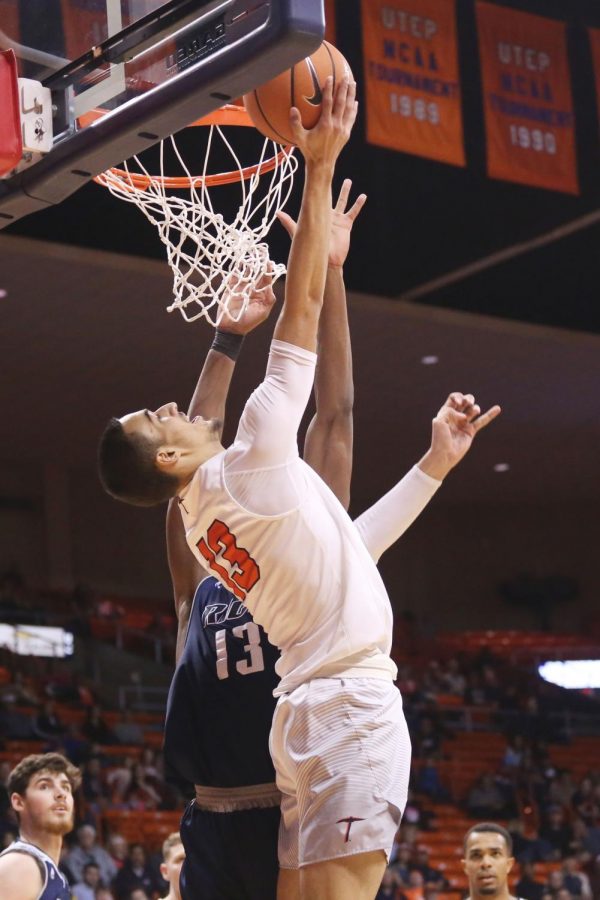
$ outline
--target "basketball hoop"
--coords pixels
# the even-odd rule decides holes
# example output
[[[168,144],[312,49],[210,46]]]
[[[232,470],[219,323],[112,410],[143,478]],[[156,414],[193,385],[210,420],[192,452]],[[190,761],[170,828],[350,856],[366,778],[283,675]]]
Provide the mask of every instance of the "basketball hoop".
[[[289,197],[298,163],[291,147],[283,147],[265,138],[258,163],[243,167],[223,127],[229,126],[254,127],[243,106],[227,105],[195,122],[192,127],[207,126],[209,131],[201,174],[191,174],[173,135],[159,142],[159,175],[151,175],[138,156],[99,175],[94,180],[120,199],[135,204],[156,228],[167,250],[167,258],[174,277],[174,299],[167,311],[179,310],[188,323],[202,317],[217,327],[225,312],[236,322],[242,316],[253,293],[268,289],[257,287],[269,263],[268,245],[263,240]],[[226,222],[222,214],[215,211],[209,190],[212,186],[240,183],[241,201],[232,222]],[[219,144],[221,160],[224,149],[233,162],[231,170],[210,174],[209,161],[215,144]],[[183,173],[179,176],[166,175],[166,149],[172,152]],[[285,265],[272,263],[272,282],[285,273]],[[99,109],[92,115],[99,117],[105,113]]]

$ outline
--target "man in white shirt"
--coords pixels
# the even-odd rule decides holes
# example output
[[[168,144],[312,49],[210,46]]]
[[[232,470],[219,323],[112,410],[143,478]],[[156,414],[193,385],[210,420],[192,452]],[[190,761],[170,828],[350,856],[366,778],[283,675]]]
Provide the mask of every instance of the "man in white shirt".
[[[343,79],[334,96],[331,80],[324,90],[322,118],[312,131],[303,130],[297,110],[290,115],[294,139],[307,162],[302,206],[290,253],[284,305],[275,330],[266,377],[247,402],[234,443],[226,452],[220,444],[215,423],[197,418],[191,422],[172,404],[131,414],[109,424],[100,445],[100,475],[108,492],[124,501],[149,506],[178,495],[188,545],[199,561],[242,601],[282,654],[276,670],[281,677],[271,739],[271,750],[283,799],[280,839],[281,897],[371,900],[377,891],[405,802],[410,764],[410,743],[394,678],[397,670],[390,657],[392,617],[388,596],[373,561],[411,524],[449,471],[469,449],[474,435],[500,412],[496,406],[482,416],[471,395],[452,394],[434,421],[432,449],[394,489],[353,524],[338,500],[298,455],[297,432],[313,383],[317,331],[326,274],[333,170],[356,117],[355,85]]]

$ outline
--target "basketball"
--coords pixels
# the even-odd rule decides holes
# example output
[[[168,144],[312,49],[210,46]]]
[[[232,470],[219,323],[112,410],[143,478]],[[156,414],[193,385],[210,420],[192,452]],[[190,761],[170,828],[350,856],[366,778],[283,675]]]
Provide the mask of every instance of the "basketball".
[[[271,140],[285,144],[293,144],[289,122],[289,111],[292,106],[299,108],[303,126],[309,130],[318,122],[321,112],[322,89],[328,76],[334,76],[334,89],[346,73],[351,77],[351,70],[343,55],[330,43],[324,40],[318,50],[278,76],[243,97],[245,107],[258,131]]]

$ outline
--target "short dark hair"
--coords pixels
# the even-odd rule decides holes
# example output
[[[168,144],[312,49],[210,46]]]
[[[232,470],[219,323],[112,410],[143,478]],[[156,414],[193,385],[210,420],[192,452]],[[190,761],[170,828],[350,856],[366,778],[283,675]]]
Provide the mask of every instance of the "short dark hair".
[[[112,417],[101,437],[98,450],[98,460],[99,476],[104,489],[115,498],[133,505],[148,507],[167,501],[177,493],[179,483],[174,475],[162,472],[156,465],[156,452],[159,445],[143,435],[126,433],[119,419]]]
[[[500,835],[504,838],[509,856],[513,856],[513,842],[510,833],[502,826],[496,823],[484,822],[475,825],[469,829],[464,838],[463,845],[463,851],[466,855],[467,843],[469,838],[472,834],[487,833],[495,833]]]
[[[73,792],[81,785],[81,771],[71,763],[63,755],[56,753],[47,753],[45,754],[32,754],[20,761],[10,773],[7,786],[9,796],[14,793],[24,796],[32,777],[39,772],[46,771],[65,774],[71,785]]]

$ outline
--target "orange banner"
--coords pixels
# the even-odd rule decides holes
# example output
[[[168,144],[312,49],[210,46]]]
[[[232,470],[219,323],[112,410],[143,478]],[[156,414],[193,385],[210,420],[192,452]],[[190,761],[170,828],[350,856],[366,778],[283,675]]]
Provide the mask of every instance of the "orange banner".
[[[477,9],[487,142],[488,173],[491,177],[574,194],[579,193],[575,141],[575,122],[566,44],[566,28],[563,23],[479,1]]]
[[[394,4],[387,0],[361,0],[366,102],[367,139],[370,143],[460,166],[465,165],[456,29],[455,0],[399,0]]]
[[[589,37],[593,62],[594,71],[595,75],[596,93],[598,108],[598,116],[600,122],[600,29],[588,28]]]
[[[336,25],[335,0],[325,0],[325,39],[335,46],[336,46]]]

